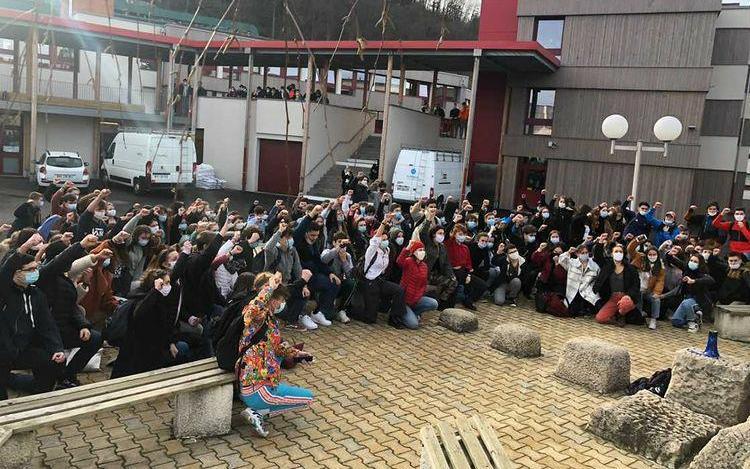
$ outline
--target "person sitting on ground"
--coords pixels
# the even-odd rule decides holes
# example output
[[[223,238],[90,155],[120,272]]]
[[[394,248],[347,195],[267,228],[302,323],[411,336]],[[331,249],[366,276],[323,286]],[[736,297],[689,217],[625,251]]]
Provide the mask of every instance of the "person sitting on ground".
[[[18,231],[24,228],[36,228],[41,224],[40,215],[40,210],[44,203],[42,196],[39,192],[31,192],[29,195],[28,200],[17,207],[14,212],[15,219],[12,225],[12,231]]]
[[[274,314],[284,309],[288,291],[282,284],[282,277],[280,273],[271,274],[263,272],[256,277],[254,288],[259,293],[243,310],[244,322],[245,326],[239,344],[240,356],[236,371],[239,381],[240,398],[247,407],[240,413],[259,436],[265,437],[269,434],[264,425],[264,418],[277,414],[306,407],[312,403],[313,394],[309,390],[299,387],[295,387],[281,381],[281,364],[284,359],[291,359],[297,361],[311,360],[312,356],[287,345],[282,340],[278,322]]]
[[[640,281],[637,270],[625,259],[624,248],[619,244],[612,247],[612,258],[604,258],[604,245],[608,240],[603,234],[594,246],[594,260],[601,268],[593,287],[593,291],[601,296],[604,303],[594,319],[601,324],[615,324],[621,327],[625,326],[625,316],[636,308],[636,302],[639,298],[640,288]]]
[[[12,377],[11,370],[32,369],[33,378],[26,390],[33,393],[51,392],[57,380],[65,373],[65,358],[62,339],[48,306],[46,295],[35,285],[39,277],[39,264],[28,252],[42,242],[41,236],[35,234],[19,247],[15,251],[0,268],[0,297],[5,305],[0,318],[0,401],[8,398],[6,389]]]
[[[672,325],[678,328],[688,327],[688,332],[695,333],[700,329],[703,318],[711,313],[713,306],[709,292],[714,283],[714,279],[705,272],[706,266],[702,256],[695,254],[690,255],[687,262],[669,254],[665,258],[667,263],[677,266],[684,273],[680,283],[677,287],[661,296],[662,300],[675,296],[680,302],[671,319]]]
[[[718,257],[718,247],[715,253],[710,256],[708,262],[709,268],[715,266],[711,271],[721,272],[721,275],[715,279],[719,286],[716,296],[717,303],[722,305],[739,304],[746,304],[750,303],[750,270],[743,266],[742,260],[743,258],[742,254],[737,252],[729,252],[726,263]]]

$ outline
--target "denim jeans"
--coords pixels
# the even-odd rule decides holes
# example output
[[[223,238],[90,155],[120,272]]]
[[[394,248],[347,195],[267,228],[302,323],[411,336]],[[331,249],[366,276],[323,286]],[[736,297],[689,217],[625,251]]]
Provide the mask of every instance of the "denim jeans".
[[[695,321],[694,308],[699,304],[692,298],[684,298],[674,313],[671,320],[674,327],[684,327],[689,322]]]
[[[643,291],[638,306],[641,311],[644,311],[643,305],[647,300],[651,309],[651,318],[656,319],[660,318],[660,311],[661,303],[660,299],[654,297],[653,293],[649,291]]]
[[[412,306],[406,305],[406,310],[402,321],[405,326],[410,329],[417,329],[419,325],[419,318],[423,312],[437,309],[438,305],[438,301],[431,297],[423,296]]]
[[[506,299],[513,300],[517,297],[521,290],[522,284],[520,278],[516,277],[511,279],[509,283],[502,283],[494,290],[493,299],[494,304],[499,305],[503,305],[506,301]]]

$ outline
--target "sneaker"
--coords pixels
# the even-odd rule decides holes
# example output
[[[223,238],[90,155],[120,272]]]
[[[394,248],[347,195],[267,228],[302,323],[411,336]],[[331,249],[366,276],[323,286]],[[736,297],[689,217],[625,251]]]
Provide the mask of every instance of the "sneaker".
[[[342,310],[337,313],[337,319],[341,322],[345,324],[350,322],[351,321],[350,319],[344,310]]]
[[[515,298],[507,300],[505,304],[508,306],[517,307],[517,303]]]
[[[391,327],[393,327],[397,329],[404,329],[405,326],[403,325],[402,321],[392,316],[389,316],[388,323]]]
[[[473,311],[477,311],[477,310],[476,306],[472,303],[465,302],[464,304],[463,302],[463,306],[468,309]]]
[[[654,330],[656,329],[657,322],[656,324],[656,319],[652,318],[649,320],[648,327],[649,329]]]
[[[694,322],[688,322],[688,332],[691,333],[697,333],[699,329],[698,324],[697,324]]]
[[[319,325],[325,326],[329,326],[333,323],[325,317],[323,313],[319,311],[311,315],[312,320]]]
[[[693,313],[697,316],[696,317],[695,321],[698,329],[700,329],[702,327],[703,321],[703,312],[699,310],[698,310]]]
[[[248,423],[258,435],[264,438],[268,436],[268,431],[264,428],[263,419],[261,415],[254,411],[249,408],[245,408],[241,413],[242,416]]]
[[[299,317],[299,324],[303,327],[308,330],[314,330],[318,328],[318,326],[309,315],[303,315]]]

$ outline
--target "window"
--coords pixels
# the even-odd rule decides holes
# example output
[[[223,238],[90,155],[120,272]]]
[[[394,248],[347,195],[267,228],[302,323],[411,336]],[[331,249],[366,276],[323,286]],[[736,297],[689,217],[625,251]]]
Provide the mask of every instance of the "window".
[[[548,49],[560,59],[563,39],[564,18],[537,18],[535,22],[534,36],[534,40],[544,47]]]
[[[555,99],[555,90],[535,89],[529,89],[528,110],[525,123],[525,134],[530,135],[551,135],[552,131]]]

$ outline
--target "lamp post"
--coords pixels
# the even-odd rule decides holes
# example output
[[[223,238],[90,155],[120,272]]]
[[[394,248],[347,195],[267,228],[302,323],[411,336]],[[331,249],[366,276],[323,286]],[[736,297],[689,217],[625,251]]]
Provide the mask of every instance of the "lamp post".
[[[657,120],[653,128],[653,132],[657,139],[663,142],[663,146],[645,146],[642,141],[638,140],[635,145],[629,144],[619,144],[616,142],[627,134],[629,127],[628,121],[624,116],[617,114],[613,114],[604,119],[602,123],[602,133],[611,140],[610,154],[614,155],[615,150],[635,151],[635,157],[633,179],[631,194],[633,195],[633,200],[630,207],[634,211],[637,203],[637,195],[641,162],[643,152],[655,152],[662,153],[665,158],[668,154],[668,144],[678,138],[681,134],[683,129],[682,124],[676,117],[670,116],[665,116]]]

